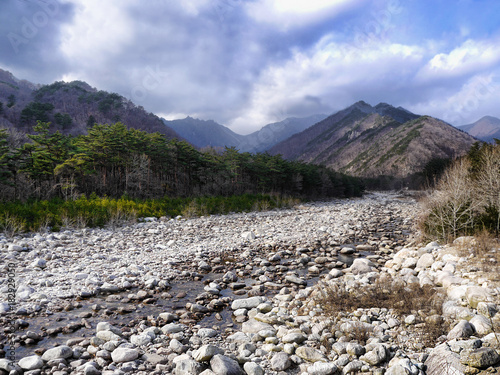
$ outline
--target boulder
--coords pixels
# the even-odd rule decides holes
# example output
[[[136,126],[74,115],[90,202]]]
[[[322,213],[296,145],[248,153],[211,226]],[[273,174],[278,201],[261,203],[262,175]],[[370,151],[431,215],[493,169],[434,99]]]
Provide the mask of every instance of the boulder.
[[[295,354],[299,357],[309,362],[316,362],[320,361],[327,362],[326,358],[323,353],[318,350],[317,349],[305,346],[301,346],[296,349]]]
[[[119,347],[114,350],[111,354],[111,355],[113,362],[117,363],[128,362],[132,361],[138,358],[139,356],[139,351],[136,349],[127,348],[123,347]]]
[[[73,351],[69,346],[64,345],[53,348],[52,348],[44,352],[41,359],[47,362],[56,359],[65,359],[69,358],[73,356]]]
[[[21,368],[28,371],[42,368],[44,364],[43,360],[37,355],[32,355],[34,356],[30,356],[22,358],[18,363]]]
[[[292,362],[291,362],[289,357],[287,353],[283,352],[278,352],[272,357],[270,362],[271,366],[271,368],[275,371],[284,371],[291,367]]]
[[[498,353],[493,349],[488,347],[483,347],[485,348],[481,348],[470,350],[463,350],[460,354],[460,359],[461,363],[465,364],[472,367],[482,369],[495,365],[500,362],[500,357]]]
[[[213,372],[218,375],[243,375],[243,372],[239,365],[237,361],[221,354],[216,354],[210,361],[210,365]]]

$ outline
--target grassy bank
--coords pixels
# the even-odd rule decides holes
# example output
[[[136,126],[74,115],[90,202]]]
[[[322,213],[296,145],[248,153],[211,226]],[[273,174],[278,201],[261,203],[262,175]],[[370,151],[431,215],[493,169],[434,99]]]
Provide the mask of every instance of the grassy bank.
[[[111,226],[126,222],[131,222],[143,217],[175,217],[179,215],[186,217],[190,217],[215,214],[224,214],[232,212],[246,212],[291,207],[299,202],[297,199],[275,195],[249,194],[235,196],[223,197],[170,198],[142,200],[125,197],[118,199],[93,196],[88,197],[83,196],[75,200],[66,200],[58,199],[0,203],[0,231],[9,236],[26,231],[56,231],[63,227],[98,227]]]

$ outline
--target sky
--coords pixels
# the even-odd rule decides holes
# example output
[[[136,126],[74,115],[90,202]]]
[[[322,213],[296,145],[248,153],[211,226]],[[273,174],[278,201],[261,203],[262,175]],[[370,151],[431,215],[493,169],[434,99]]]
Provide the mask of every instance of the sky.
[[[457,126],[471,123],[486,115],[500,117],[500,0],[490,0],[0,0],[0,68],[10,71],[18,78],[42,84],[60,81],[82,80],[99,89],[118,93],[151,112],[170,120],[188,116],[218,122],[241,134],[249,134],[267,124],[291,117],[303,117],[315,114],[332,114],[362,99],[373,106],[381,102],[403,107],[417,114],[434,116]]]

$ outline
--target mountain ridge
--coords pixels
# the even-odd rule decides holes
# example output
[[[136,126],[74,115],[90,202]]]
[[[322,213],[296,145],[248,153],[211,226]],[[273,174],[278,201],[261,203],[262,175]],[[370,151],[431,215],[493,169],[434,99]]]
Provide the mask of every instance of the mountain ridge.
[[[272,155],[280,154],[286,159],[298,160],[327,166],[342,172],[361,177],[375,177],[383,175],[389,175],[400,178],[405,178],[412,174],[421,172],[426,163],[435,158],[450,158],[463,155],[476,140],[471,136],[440,120],[427,116],[419,116],[401,107],[397,108],[382,102],[373,108],[362,100],[333,114],[324,120],[278,144],[269,150]]]
[[[457,128],[462,130],[479,139],[483,141],[492,143],[496,139],[500,139],[500,119],[492,116],[484,116],[473,123],[465,125],[459,126]]]

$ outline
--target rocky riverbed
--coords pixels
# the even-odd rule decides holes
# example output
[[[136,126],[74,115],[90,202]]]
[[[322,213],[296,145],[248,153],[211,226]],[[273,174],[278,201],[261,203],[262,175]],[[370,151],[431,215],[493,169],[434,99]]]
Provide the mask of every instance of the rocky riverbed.
[[[145,218],[142,222],[111,229],[85,229],[33,234],[15,238],[0,237],[0,302],[0,343],[1,347],[0,372],[15,374],[274,374],[343,374],[353,373],[394,374],[495,373],[500,359],[494,329],[499,324],[497,272],[488,275],[472,263],[466,251],[472,239],[460,239],[455,245],[419,244],[412,238],[414,217],[419,212],[416,201],[408,196],[376,193],[357,199],[306,204],[287,210],[185,219]],[[444,296],[441,314],[427,314],[422,310],[403,315],[390,308],[376,307],[333,313],[317,299],[329,288],[341,286],[353,294],[367,288],[381,278],[404,285],[432,286]],[[439,322],[446,330],[431,343],[423,342],[421,334],[429,320]]]

